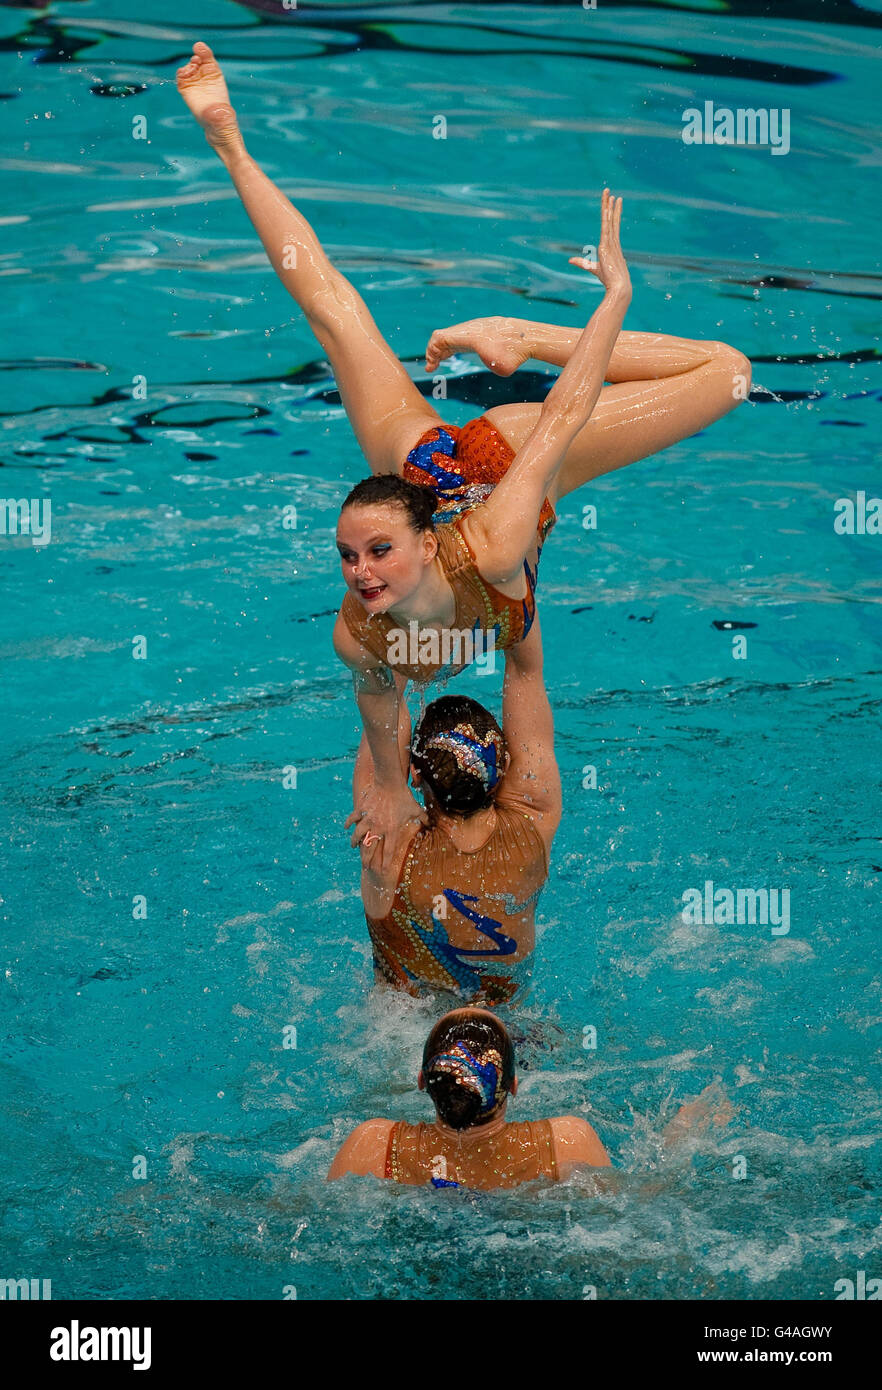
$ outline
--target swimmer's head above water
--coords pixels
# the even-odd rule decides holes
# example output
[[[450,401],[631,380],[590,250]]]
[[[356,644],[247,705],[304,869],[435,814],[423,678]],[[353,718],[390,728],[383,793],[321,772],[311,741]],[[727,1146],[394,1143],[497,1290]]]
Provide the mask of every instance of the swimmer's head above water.
[[[411,598],[434,564],[439,549],[432,519],[438,502],[431,488],[407,481],[396,474],[382,474],[363,480],[355,486],[344,501],[337,527],[337,547],[340,554],[343,576],[350,591],[368,613],[385,613]]]
[[[447,1013],[435,1024],[426,1042],[418,1081],[419,1089],[426,1089],[435,1106],[438,1120],[449,1128],[460,1130],[477,1127],[501,1116],[509,1096],[517,1092],[513,1043],[505,1025],[491,1011],[475,1008],[462,1008]]]
[[[495,793],[508,767],[510,759],[501,728],[492,714],[475,700],[464,696],[444,696],[429,704],[414,733],[411,748],[411,774],[415,785],[422,790],[428,808],[434,803],[446,814],[467,817],[492,805]]]

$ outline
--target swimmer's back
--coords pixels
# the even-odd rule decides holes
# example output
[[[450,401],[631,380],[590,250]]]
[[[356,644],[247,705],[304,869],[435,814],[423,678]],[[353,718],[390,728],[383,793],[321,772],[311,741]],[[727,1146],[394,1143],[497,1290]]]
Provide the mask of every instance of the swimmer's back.
[[[410,843],[395,882],[363,874],[362,893],[377,973],[394,986],[416,993],[421,988],[446,989],[493,1003],[511,998],[525,980],[526,972],[511,969],[528,960],[534,950],[536,905],[548,875],[548,849],[532,812],[501,799],[495,806],[494,827],[484,844],[473,850],[459,850],[449,832],[436,823],[420,829]]]
[[[577,1116],[562,1116],[546,1120],[506,1124],[499,1155],[491,1154],[487,1172],[472,1172],[473,1181],[459,1184],[484,1190],[512,1186],[541,1177],[562,1181],[579,1168],[612,1166],[603,1144],[589,1123]],[[423,1186],[442,1173],[441,1158],[447,1171],[456,1174],[456,1155],[461,1151],[455,1141],[447,1140],[434,1125],[414,1125],[378,1118],[364,1122],[351,1133],[335,1157],[327,1176],[330,1181],[348,1173],[385,1178],[407,1185]],[[493,1170],[501,1165],[493,1159],[501,1159],[504,1167],[503,1182]],[[397,1176],[390,1170],[396,1165]]]

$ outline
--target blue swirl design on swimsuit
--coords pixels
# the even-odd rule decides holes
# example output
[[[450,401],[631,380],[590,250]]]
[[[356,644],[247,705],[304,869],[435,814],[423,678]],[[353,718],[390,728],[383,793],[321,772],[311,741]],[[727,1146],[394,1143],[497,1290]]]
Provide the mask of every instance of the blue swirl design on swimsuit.
[[[479,931],[493,942],[494,948],[460,948],[452,945],[443,922],[432,912],[432,931],[428,930],[416,916],[409,917],[408,924],[420,941],[446,970],[461,990],[471,993],[479,992],[483,984],[481,973],[464,958],[479,957],[490,960],[514,954],[518,948],[517,942],[502,931],[500,922],[479,913],[467,905],[479,901],[475,895],[464,895],[446,888],[442,894],[459,912],[476,926]],[[416,981],[420,978],[403,966],[407,975]]]
[[[467,903],[475,903],[479,901],[477,895],[464,895],[450,889],[444,889],[443,895],[460,914],[475,925],[480,932],[490,938],[496,946],[496,950],[477,948],[471,949],[450,947],[458,954],[464,956],[480,956],[489,957],[510,955],[517,951],[517,942],[503,933],[500,922],[481,914],[468,907]],[[433,922],[437,921],[433,913]]]

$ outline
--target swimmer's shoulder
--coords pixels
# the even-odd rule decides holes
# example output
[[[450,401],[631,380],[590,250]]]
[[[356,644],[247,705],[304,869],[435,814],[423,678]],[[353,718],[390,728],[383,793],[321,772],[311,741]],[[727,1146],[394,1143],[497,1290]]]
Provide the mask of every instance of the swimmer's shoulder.
[[[350,1173],[363,1176],[384,1177],[389,1140],[396,1121],[384,1118],[374,1118],[359,1124],[349,1135],[335,1156],[327,1175],[327,1180],[331,1181]]]
[[[376,664],[375,659],[369,657],[364,647],[352,629],[352,621],[347,621],[347,612],[351,616],[351,597],[347,595],[335,621],[332,637],[332,643],[336,654],[346,664],[356,668],[363,668],[368,665]]]
[[[574,1167],[583,1166],[604,1167],[611,1166],[611,1161],[597,1133],[589,1123],[580,1117],[569,1115],[550,1119],[556,1164],[561,1177],[566,1177]]]

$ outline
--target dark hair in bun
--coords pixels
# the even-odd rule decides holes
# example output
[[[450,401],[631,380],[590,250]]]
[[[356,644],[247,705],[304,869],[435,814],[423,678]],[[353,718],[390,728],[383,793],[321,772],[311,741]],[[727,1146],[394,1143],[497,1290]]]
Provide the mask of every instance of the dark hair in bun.
[[[476,701],[466,696],[444,696],[429,704],[413,735],[411,758],[443,811],[467,817],[493,804],[495,787],[501,779],[505,745],[502,731],[493,714]]]
[[[437,507],[436,496],[432,488],[408,481],[396,474],[380,474],[361,480],[348,494],[341,510],[351,506],[363,506],[381,504],[398,504],[405,509],[411,526],[416,531],[434,530],[433,517]]]
[[[505,1026],[495,1015],[459,1009],[448,1013],[436,1023],[425,1043],[422,1068],[427,1090],[440,1119],[452,1129],[461,1129],[487,1122],[498,1110],[508,1096],[515,1074],[515,1060],[512,1040]]]

